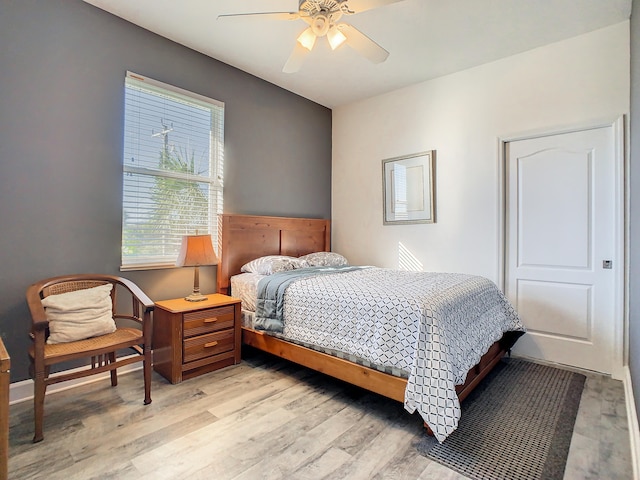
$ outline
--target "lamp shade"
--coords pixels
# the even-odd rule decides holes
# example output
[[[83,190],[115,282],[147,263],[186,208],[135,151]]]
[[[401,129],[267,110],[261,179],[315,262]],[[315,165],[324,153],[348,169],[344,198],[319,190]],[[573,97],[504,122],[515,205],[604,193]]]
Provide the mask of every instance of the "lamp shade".
[[[316,35],[310,27],[301,33],[297,40],[302,46],[311,51],[315,43],[316,39]]]
[[[327,38],[332,50],[334,50],[344,43],[347,39],[345,35],[334,25],[329,30],[327,33]]]
[[[213,248],[211,235],[195,235],[183,236],[180,251],[176,262],[176,266],[191,266],[214,265],[218,264],[218,259]]]

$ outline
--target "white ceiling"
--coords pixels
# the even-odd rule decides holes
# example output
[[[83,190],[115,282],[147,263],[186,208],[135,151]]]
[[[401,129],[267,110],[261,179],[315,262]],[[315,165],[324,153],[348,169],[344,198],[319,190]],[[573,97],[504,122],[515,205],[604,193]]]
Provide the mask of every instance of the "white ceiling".
[[[342,22],[350,23],[390,52],[389,58],[382,64],[373,64],[345,45],[332,52],[325,39],[320,39],[297,73],[286,74],[281,71],[291,52],[296,38],[308,25],[301,20],[281,21],[255,17],[217,19],[218,14],[272,11],[297,11],[298,0],[83,0],[144,28],[331,108],[485,63],[630,19],[632,0],[407,0],[341,18]]]

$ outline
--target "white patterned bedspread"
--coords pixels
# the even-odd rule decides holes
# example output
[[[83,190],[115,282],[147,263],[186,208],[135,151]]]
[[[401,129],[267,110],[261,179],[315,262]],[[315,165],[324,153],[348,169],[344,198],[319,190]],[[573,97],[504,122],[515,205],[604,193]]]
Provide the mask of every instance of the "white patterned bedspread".
[[[409,373],[405,399],[405,409],[412,413],[417,410],[440,442],[456,429],[460,415],[460,407],[454,386],[464,383],[468,370],[476,364],[491,345],[507,331],[525,331],[514,309],[493,282],[483,277],[462,274],[411,272],[370,267],[362,270],[306,278],[295,281],[287,288],[284,299],[284,337],[355,355],[381,365],[398,368]]]

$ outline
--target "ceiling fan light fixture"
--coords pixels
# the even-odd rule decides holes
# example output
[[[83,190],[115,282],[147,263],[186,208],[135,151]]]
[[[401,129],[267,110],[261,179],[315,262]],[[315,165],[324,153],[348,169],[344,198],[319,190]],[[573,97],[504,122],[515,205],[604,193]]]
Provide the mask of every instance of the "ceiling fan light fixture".
[[[315,35],[320,37],[326,35],[330,27],[331,23],[329,19],[324,13],[318,13],[313,16],[311,23],[312,30],[315,34]]]
[[[312,29],[309,27],[301,33],[297,40],[302,46],[311,51],[315,43],[316,37],[315,33],[313,33]]]
[[[283,73],[293,73],[298,71],[306,57],[313,50],[317,38],[326,36],[332,50],[339,48],[342,44],[346,44],[353,50],[373,63],[381,63],[387,59],[390,53],[366,35],[348,23],[338,23],[344,15],[351,15],[384,6],[405,1],[406,0],[296,0],[298,7],[297,12],[291,8],[286,11],[266,11],[251,13],[223,14],[218,17],[262,17],[283,20],[294,20],[299,19],[305,22],[308,27],[298,36],[293,49],[283,68]],[[287,0],[292,4],[294,0]]]
[[[344,43],[347,39],[345,35],[334,25],[329,30],[327,33],[327,38],[332,50],[334,50]]]

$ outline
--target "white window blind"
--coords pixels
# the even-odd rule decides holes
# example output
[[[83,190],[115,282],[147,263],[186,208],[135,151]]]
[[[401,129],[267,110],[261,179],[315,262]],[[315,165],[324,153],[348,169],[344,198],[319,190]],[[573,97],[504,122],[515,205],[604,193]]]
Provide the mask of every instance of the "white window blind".
[[[123,175],[122,270],[169,266],[175,263],[183,235],[211,233],[217,251],[218,214],[222,213],[224,147],[224,104],[219,102],[127,71],[125,82],[125,101]]]

